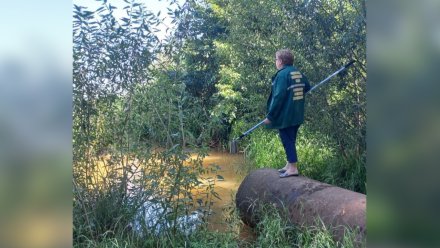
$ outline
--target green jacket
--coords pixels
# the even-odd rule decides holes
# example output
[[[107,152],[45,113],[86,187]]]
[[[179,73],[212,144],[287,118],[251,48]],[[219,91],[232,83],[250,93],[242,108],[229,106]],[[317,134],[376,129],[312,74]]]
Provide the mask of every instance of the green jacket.
[[[294,66],[288,65],[277,71],[277,72],[272,78],[272,86],[271,93],[267,101],[267,118],[272,122],[266,127],[274,129],[281,129],[296,125],[302,124],[304,120],[304,111],[305,93],[310,90],[310,85],[306,77],[295,68]]]

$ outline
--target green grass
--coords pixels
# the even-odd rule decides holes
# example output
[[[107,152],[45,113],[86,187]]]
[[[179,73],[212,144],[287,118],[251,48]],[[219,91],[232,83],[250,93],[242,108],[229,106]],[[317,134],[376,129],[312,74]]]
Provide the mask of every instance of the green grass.
[[[330,160],[327,166],[325,171],[321,177],[323,181],[330,184],[335,185],[358,192],[366,194],[366,166],[365,159],[359,157],[355,155],[350,153],[346,158],[334,158]]]
[[[256,228],[258,237],[254,247],[335,247],[366,247],[365,240],[360,243],[355,243],[357,232],[352,230],[346,230],[343,239],[339,241],[334,239],[330,228],[325,226],[319,219],[316,219],[314,226],[298,226],[290,223],[286,215],[288,210],[281,211],[277,211],[273,206],[267,205],[260,208],[258,215],[260,216],[260,222],[258,223]]]
[[[270,130],[260,129],[255,131],[250,140],[247,155],[254,161],[256,168],[265,168],[269,167],[274,168],[278,168],[284,166],[286,162],[286,156],[277,131],[275,130]],[[298,133],[297,140],[297,152],[300,166],[303,165],[308,174],[312,174],[316,171],[320,171],[324,167],[328,160],[334,157],[334,152],[330,147],[328,139],[321,135],[321,137],[309,133],[301,127]]]
[[[285,212],[280,212],[271,206],[260,207],[258,213],[260,221],[255,228],[256,235],[256,239],[250,242],[240,239],[239,234],[240,226],[244,225],[240,220],[235,208],[232,204],[226,221],[230,227],[224,232],[210,231],[205,228],[201,228],[196,232],[188,236],[185,236],[179,233],[166,233],[160,236],[148,236],[141,238],[136,236],[129,232],[121,232],[110,235],[104,235],[99,239],[84,239],[81,243],[76,242],[73,247],[110,247],[114,248],[131,247],[192,247],[196,248],[213,247],[246,247],[253,248],[262,247],[266,248],[293,247],[344,247],[348,248],[353,247],[365,247],[365,241],[359,245],[354,242],[356,234],[356,232],[347,230],[344,238],[340,241],[333,240],[331,230],[324,226],[321,221],[317,220],[315,226],[302,227],[291,224],[285,216]]]
[[[165,248],[174,247],[201,247],[238,247],[238,241],[228,233],[224,233],[204,231],[200,231],[188,237],[178,235],[180,234],[175,235],[171,234],[167,235],[166,234],[159,237],[149,236],[151,237],[138,238],[130,237],[127,235],[122,234],[118,237],[106,238],[99,240],[88,240],[79,244],[77,244],[73,247],[112,247],[116,248],[125,247],[161,247]]]
[[[249,147],[246,152],[246,156],[248,156],[254,163],[257,168],[265,168],[269,167],[272,168],[276,168],[283,167],[286,162],[285,154],[281,143],[277,135],[273,135],[276,133],[260,129],[251,134],[254,135],[250,138]]]
[[[305,127],[301,127],[298,133],[297,140],[298,167],[301,174],[313,179],[358,192],[362,193],[366,193],[366,176],[365,159],[354,152],[349,150],[347,155],[338,154],[335,148],[336,144],[323,134],[309,132]],[[280,168],[284,166],[286,162],[285,153],[278,134],[276,130],[270,130],[260,129],[255,131],[247,142],[246,156],[250,159],[256,168]]]

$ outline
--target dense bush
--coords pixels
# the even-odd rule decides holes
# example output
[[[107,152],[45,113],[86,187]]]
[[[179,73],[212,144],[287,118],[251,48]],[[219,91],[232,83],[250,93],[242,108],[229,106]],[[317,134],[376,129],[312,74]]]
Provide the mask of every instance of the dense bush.
[[[125,16],[120,19],[115,18],[114,7],[106,0],[99,0],[101,6],[94,11],[75,4],[73,23],[73,185],[74,245],[79,247],[162,246],[224,247],[250,244],[240,243],[237,230],[241,223],[234,214],[229,216],[235,224],[232,232],[212,233],[204,229],[189,237],[179,234],[174,227],[160,236],[149,235],[142,240],[128,232],[130,222],[141,204],[148,200],[156,200],[171,210],[164,218],[171,221],[188,212],[196,203],[207,209],[216,194],[213,190],[215,180],[207,178],[207,194],[196,200],[190,192],[200,185],[199,179],[208,171],[216,169],[201,166],[209,148],[226,148],[229,140],[264,119],[266,99],[270,89],[270,76],[276,72],[273,59],[276,50],[287,47],[294,51],[296,64],[315,84],[350,59],[357,59],[356,65],[345,77],[333,80],[308,98],[305,124],[299,131],[298,150],[300,172],[309,177],[365,193],[366,64],[365,59],[365,1],[313,1],[188,0],[182,6],[175,0],[168,1],[176,10],[169,12],[176,29],[164,40],[158,39],[156,30],[162,19],[138,0],[124,1]],[[282,167],[285,162],[284,152],[276,132],[261,128],[239,142],[241,149],[256,167]],[[290,230],[277,216],[268,215],[265,224],[259,228],[259,242],[272,246],[282,245]],[[308,238],[293,238],[299,246],[316,244],[320,232],[306,233]],[[334,246],[324,234],[323,240]]]

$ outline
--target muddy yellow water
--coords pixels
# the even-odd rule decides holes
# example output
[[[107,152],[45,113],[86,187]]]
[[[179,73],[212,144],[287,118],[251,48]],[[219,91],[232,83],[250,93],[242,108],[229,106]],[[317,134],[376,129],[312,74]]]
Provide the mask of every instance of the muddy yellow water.
[[[232,221],[239,221],[236,219],[231,219],[230,211],[235,207],[235,195],[242,181],[246,175],[245,162],[242,154],[233,154],[222,152],[210,151],[208,156],[203,159],[203,167],[208,168],[216,167],[219,170],[203,175],[200,181],[206,183],[208,178],[214,179],[214,190],[218,195],[219,199],[213,197],[212,200],[211,213],[208,217],[208,230],[223,232],[229,230]],[[92,179],[93,185],[105,183],[101,178],[106,178],[108,173],[106,164],[103,157],[102,161],[97,161],[97,166]],[[245,226],[238,230],[242,239],[250,239],[254,236],[250,228]],[[199,190],[196,194],[203,195],[207,191]],[[129,161],[131,163],[137,161]]]
[[[209,223],[208,228],[212,230],[224,231],[227,227],[226,222],[228,216],[228,212],[234,203],[235,195],[242,179],[241,173],[242,169],[239,167],[244,165],[243,155],[237,155],[218,152],[211,152],[208,157],[204,157],[203,166],[208,167],[214,164],[218,166],[219,170],[214,173],[209,173],[206,177],[216,178],[214,190],[218,195],[220,199],[213,198],[212,213],[209,217]]]
[[[214,164],[218,166],[219,170],[215,173],[211,173],[209,176],[217,178],[214,188],[214,191],[218,193],[220,199],[215,198],[212,207],[212,213],[208,219],[208,229],[222,232],[228,230],[228,226],[231,222],[230,212],[235,204],[235,196],[239,186],[246,175],[244,167],[245,162],[242,154],[234,154],[219,152],[210,152],[208,156],[204,159],[203,164],[206,168]],[[249,227],[244,226],[239,230],[241,238],[246,239],[253,239],[254,235]]]

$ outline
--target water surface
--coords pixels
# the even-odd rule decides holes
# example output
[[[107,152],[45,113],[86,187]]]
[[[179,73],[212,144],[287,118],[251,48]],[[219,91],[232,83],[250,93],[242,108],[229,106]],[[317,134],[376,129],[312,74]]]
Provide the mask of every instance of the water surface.
[[[204,158],[203,166],[208,167],[214,164],[218,166],[219,170],[215,173],[211,173],[204,176],[216,178],[214,189],[214,191],[218,193],[220,199],[215,198],[212,207],[212,213],[209,217],[208,222],[209,222],[208,227],[209,230],[222,232],[228,230],[228,220],[231,210],[235,205],[235,196],[238,188],[246,175],[245,161],[243,154],[233,154],[222,152],[211,151],[208,156]],[[240,237],[243,239],[251,239],[255,236],[252,231],[248,226],[244,226],[240,231]]]

